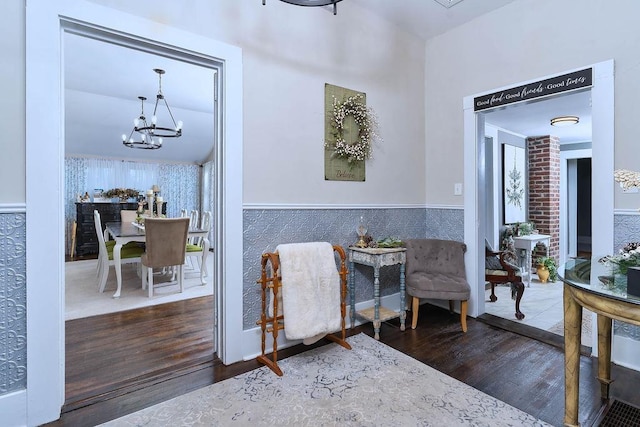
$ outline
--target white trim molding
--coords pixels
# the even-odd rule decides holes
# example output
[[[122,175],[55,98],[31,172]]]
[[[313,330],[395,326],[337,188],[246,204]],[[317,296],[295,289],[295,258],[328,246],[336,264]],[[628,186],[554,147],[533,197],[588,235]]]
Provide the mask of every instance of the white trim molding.
[[[367,209],[423,209],[427,207],[423,204],[411,204],[383,205],[379,204],[363,205],[346,205],[342,204],[338,205],[328,204],[281,204],[275,203],[271,204],[267,203],[243,203],[243,209],[248,210],[323,210],[327,209],[334,210]]]
[[[26,213],[26,204],[24,203],[0,203],[0,214],[21,213]]]
[[[615,209],[614,211],[614,215],[640,215],[640,209]]]
[[[26,389],[14,392],[0,395],[0,414],[2,414],[2,420],[1,422],[3,426],[21,426],[26,425],[24,419],[25,415],[27,412],[27,396]]]

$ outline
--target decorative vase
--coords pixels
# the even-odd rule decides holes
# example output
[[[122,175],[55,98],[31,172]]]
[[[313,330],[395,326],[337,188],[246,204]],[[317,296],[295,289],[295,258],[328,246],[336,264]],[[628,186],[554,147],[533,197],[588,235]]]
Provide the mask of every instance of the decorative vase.
[[[548,269],[543,265],[538,265],[537,268],[537,274],[539,278],[542,283],[547,283],[548,279],[549,279],[550,273]]]

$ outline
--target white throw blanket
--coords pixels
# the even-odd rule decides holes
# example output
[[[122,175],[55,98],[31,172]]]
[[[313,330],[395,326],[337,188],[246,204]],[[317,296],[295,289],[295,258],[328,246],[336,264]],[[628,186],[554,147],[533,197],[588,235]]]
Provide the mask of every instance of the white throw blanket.
[[[303,339],[305,344],[309,344],[321,338],[325,335],[339,330],[341,326],[340,301],[340,278],[336,265],[332,245],[326,242],[311,242],[279,245],[276,249],[279,254],[282,283],[281,291],[285,328],[285,335],[287,339]]]

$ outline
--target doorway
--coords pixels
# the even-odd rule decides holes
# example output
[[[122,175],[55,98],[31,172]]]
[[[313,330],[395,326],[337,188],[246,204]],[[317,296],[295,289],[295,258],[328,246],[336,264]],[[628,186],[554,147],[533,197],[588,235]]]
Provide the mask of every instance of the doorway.
[[[468,190],[464,198],[465,214],[464,222],[465,240],[468,246],[467,274],[477,285],[472,291],[475,300],[470,310],[475,316],[486,313],[484,277],[484,239],[486,228],[482,220],[486,208],[484,191],[485,179],[483,164],[485,114],[475,112],[474,107],[474,96],[464,98],[464,132],[465,136],[464,153],[465,186]],[[594,83],[591,87],[592,109],[592,141],[593,161],[598,163],[598,167],[593,169],[592,178],[592,188],[606,187],[612,184],[613,164],[613,60],[592,65],[593,79]],[[602,224],[592,232],[592,252],[597,253],[609,253],[613,243],[613,199],[612,192],[599,192],[591,203],[592,222]],[[520,83],[524,85],[538,82],[534,80]],[[559,74],[542,77],[549,78],[560,76]]]
[[[57,2],[32,0],[26,9],[26,201],[28,206],[26,248],[28,286],[27,291],[27,347],[28,385],[26,393],[29,404],[25,410],[30,424],[36,425],[57,418],[64,401],[64,236],[64,210],[61,197],[43,197],[43,194],[60,195],[64,189],[64,164],[63,63],[61,35],[68,23],[80,23],[138,40],[152,41],[159,46],[225,62],[224,74],[219,77],[226,96],[220,100],[221,117],[220,138],[216,153],[223,165],[216,173],[216,197],[225,203],[217,203],[213,221],[221,231],[215,234],[217,241],[212,243],[215,248],[225,248],[214,253],[219,268],[216,272],[218,327],[216,347],[223,364],[242,360],[242,340],[236,339],[242,332],[241,309],[242,289],[224,284],[242,283],[242,205],[241,192],[243,175],[242,160],[242,74],[241,49],[213,39],[182,31],[170,26],[93,4],[64,0]],[[42,129],[48,129],[48,138],[43,140]]]
[[[590,246],[591,230],[591,171],[590,167],[591,145],[591,123],[590,92],[584,92],[571,95],[559,95],[539,101],[534,105],[515,105],[500,111],[482,114],[485,121],[484,178],[486,242],[496,250],[506,250],[509,245],[519,259],[520,274],[526,287],[519,307],[525,318],[517,320],[510,284],[496,285],[493,291],[487,290],[485,297],[486,313],[505,320],[560,335],[563,331],[562,282],[558,279],[542,282],[536,274],[535,260],[547,252],[560,265],[568,258],[566,250],[572,247],[576,253],[576,236],[581,235],[584,246]],[[556,129],[550,128],[550,119],[558,115],[560,111],[573,111],[580,116],[583,128],[565,128],[561,138],[555,136]],[[517,153],[522,159],[522,165],[518,167],[518,177],[514,178],[507,153]],[[509,216],[504,206],[512,200],[505,197],[510,193],[519,195],[517,216],[511,211]],[[529,237],[545,244],[546,249],[538,245],[529,246]],[[590,346],[589,324],[584,328],[586,345]],[[535,136],[553,132],[550,137]],[[523,134],[533,128],[532,134]],[[513,189],[517,183],[517,191]]]
[[[164,198],[167,218],[180,216],[182,208],[200,213],[220,211],[217,206],[215,173],[223,159],[218,155],[219,110],[217,105],[218,77],[224,69],[220,61],[203,58],[81,25],[67,23],[64,34],[65,146],[65,170],[72,162],[82,165],[65,171],[67,191],[65,197],[67,224],[75,214],[74,194],[86,191],[94,194],[93,188],[132,188],[143,192],[158,184]],[[173,284],[171,291],[158,290],[152,299],[141,288],[137,274],[123,274],[123,294],[117,299],[111,298],[115,284],[114,271],[110,271],[107,289],[99,293],[94,285],[95,255],[84,260],[65,264],[66,279],[75,281],[65,284],[67,304],[75,307],[66,307],[67,319],[66,355],[66,402],[67,410],[102,395],[127,391],[131,381],[138,383],[166,374],[167,370],[184,370],[187,363],[201,364],[205,358],[212,362],[217,350],[217,290],[218,264],[213,252],[206,257],[214,262],[199,266],[194,262],[199,274],[185,274],[185,290],[179,293]],[[152,99],[157,90],[162,95],[172,119],[184,121],[183,137],[166,139],[160,149],[135,149],[120,143],[116,137],[122,128],[128,135],[139,107],[135,93]],[[205,323],[190,326],[198,331],[199,350],[196,355],[181,352],[180,346],[167,352],[185,331],[167,321],[176,318],[180,301],[193,297],[193,306],[207,304],[211,314],[193,317]],[[117,324],[119,328],[106,335],[94,324],[96,314],[106,324]],[[166,330],[152,337],[150,326],[162,320]],[[161,68],[164,84],[156,88],[153,72]],[[131,347],[134,337],[150,337],[157,344],[152,349],[145,339],[136,338],[135,352]],[[207,271],[206,285],[200,282],[199,268]],[[129,354],[124,365],[119,357],[109,358],[111,354]],[[110,351],[92,353],[98,342]],[[123,272],[135,273],[135,265],[123,265]],[[92,203],[91,208],[106,212],[100,203]],[[157,113],[146,106],[149,119]],[[208,236],[211,242],[220,241],[219,236]],[[103,365],[109,365],[109,371],[100,374]],[[122,339],[121,331],[128,331],[128,338]],[[95,343],[89,349],[83,345],[87,342]],[[141,307],[158,306],[155,311]],[[211,230],[216,234],[220,228],[213,226]],[[166,337],[170,330],[177,336]],[[146,360],[153,354],[153,364]],[[158,111],[160,127],[163,118]],[[162,277],[170,282],[170,274]],[[164,340],[160,349],[157,340]],[[94,66],[99,57],[99,69]],[[137,365],[140,369],[126,369]]]

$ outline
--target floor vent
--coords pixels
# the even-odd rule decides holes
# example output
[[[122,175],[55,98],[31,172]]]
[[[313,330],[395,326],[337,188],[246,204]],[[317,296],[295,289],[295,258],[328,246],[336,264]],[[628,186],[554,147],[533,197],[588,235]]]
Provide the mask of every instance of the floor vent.
[[[596,424],[600,427],[635,427],[640,426],[640,408],[638,408],[618,400],[613,400],[613,401],[605,413],[599,424]]]

